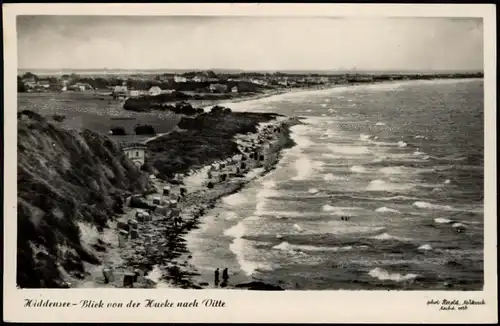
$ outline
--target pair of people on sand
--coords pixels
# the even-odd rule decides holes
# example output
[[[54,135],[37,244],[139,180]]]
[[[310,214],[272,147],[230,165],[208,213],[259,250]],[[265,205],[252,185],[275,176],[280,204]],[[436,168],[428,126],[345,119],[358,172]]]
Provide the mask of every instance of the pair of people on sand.
[[[228,268],[225,268],[222,273],[222,277],[223,281],[221,284],[221,287],[225,287],[227,285],[229,277],[228,272]],[[219,276],[219,268],[217,268],[214,273],[214,278],[215,276],[214,283],[216,287],[218,286],[220,281]]]
[[[175,216],[174,219],[174,225],[176,226],[182,223],[182,217],[180,216]]]

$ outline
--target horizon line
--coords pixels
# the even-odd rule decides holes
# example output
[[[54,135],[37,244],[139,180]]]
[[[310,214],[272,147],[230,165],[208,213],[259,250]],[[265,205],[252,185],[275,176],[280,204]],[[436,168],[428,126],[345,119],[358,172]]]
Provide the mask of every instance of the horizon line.
[[[150,68],[35,68],[17,68],[18,71],[50,71],[52,72],[57,71],[61,72],[68,71],[100,71],[104,72],[109,71],[148,71],[152,72],[157,71],[178,71],[195,72],[218,71],[251,72],[333,72],[331,73],[340,72],[419,72],[476,72],[474,73],[484,72],[484,69],[407,69],[383,69],[379,70],[373,69],[252,69],[230,68]]]

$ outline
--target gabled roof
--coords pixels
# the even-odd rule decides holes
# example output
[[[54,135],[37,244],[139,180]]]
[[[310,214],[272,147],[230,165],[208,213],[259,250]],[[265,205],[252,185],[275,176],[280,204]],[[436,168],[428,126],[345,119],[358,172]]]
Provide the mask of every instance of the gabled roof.
[[[147,149],[147,146],[143,144],[139,143],[129,143],[127,144],[122,144],[122,148],[123,150],[138,149]]]

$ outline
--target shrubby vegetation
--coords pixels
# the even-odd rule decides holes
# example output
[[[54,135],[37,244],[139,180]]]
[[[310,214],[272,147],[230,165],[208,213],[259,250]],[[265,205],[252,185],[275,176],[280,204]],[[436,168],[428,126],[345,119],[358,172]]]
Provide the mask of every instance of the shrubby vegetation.
[[[162,96],[163,100],[159,99],[162,95],[155,97],[150,96],[146,97],[134,98],[129,98],[124,104],[124,109],[134,111],[140,112],[161,111],[169,111],[176,114],[181,114],[190,116],[202,113],[204,112],[202,108],[195,108],[190,104],[183,100],[178,102],[174,105],[164,103],[169,101],[164,98],[167,96]]]
[[[141,112],[147,112],[160,109],[166,107],[164,104],[167,102],[183,101],[192,97],[182,92],[177,92],[161,94],[157,96],[145,96],[134,98],[128,98],[122,107],[126,110]]]
[[[134,130],[137,136],[138,135],[155,135],[156,133],[154,127],[153,127],[150,125],[137,125]]]
[[[65,120],[66,116],[64,115],[60,115],[56,114],[52,116],[53,120],[58,121],[56,122],[61,122]]]
[[[58,128],[39,115],[31,111],[18,112],[18,192],[17,285],[22,288],[63,287],[61,269],[77,278],[85,277],[83,262],[97,263],[98,259],[93,255],[93,246],[100,245],[88,243],[82,236],[81,223],[101,231],[113,216],[122,212],[123,198],[131,193],[145,191],[150,188],[149,180],[134,166],[111,140],[88,130],[79,133]]]
[[[214,113],[205,113],[192,117],[182,118],[178,125],[180,129],[186,129],[182,132],[173,132],[166,136],[157,138],[148,143],[148,147],[151,153],[150,159],[151,163],[158,172],[160,177],[171,177],[176,173],[184,173],[191,169],[214,162],[222,157],[227,157],[239,153],[238,146],[233,140],[233,136],[250,132],[256,132],[259,123],[268,121],[276,118],[277,114],[269,113],[236,113],[227,111],[223,114],[219,113],[224,111],[224,107],[221,111],[216,109]]]
[[[113,127],[115,128],[111,128],[110,130],[113,136],[114,135],[126,135],[126,132],[124,128],[122,127]]]

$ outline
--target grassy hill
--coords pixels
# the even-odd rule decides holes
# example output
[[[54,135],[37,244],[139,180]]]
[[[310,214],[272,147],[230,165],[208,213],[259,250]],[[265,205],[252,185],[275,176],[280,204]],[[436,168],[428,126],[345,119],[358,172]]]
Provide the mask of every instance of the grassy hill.
[[[148,143],[150,154],[149,161],[162,177],[167,177],[177,173],[184,173],[190,169],[203,166],[217,160],[239,153],[236,142],[232,138],[237,134],[243,134],[257,131],[257,124],[275,119],[278,114],[268,113],[257,113],[228,112],[224,113],[204,113],[193,118],[183,117],[177,126],[185,131],[175,131],[165,136],[156,139]]]
[[[55,288],[64,287],[63,277],[66,273],[81,279],[85,272],[83,262],[99,263],[94,254],[95,250],[102,250],[102,246],[88,240],[87,230],[102,231],[109,219],[121,212],[123,200],[127,194],[145,191],[150,187],[146,176],[139,171],[123,154],[121,150],[109,139],[88,130],[79,132],[62,129],[55,123],[31,111],[20,111],[18,115],[18,221],[17,284],[22,288],[35,288],[44,287]]]

